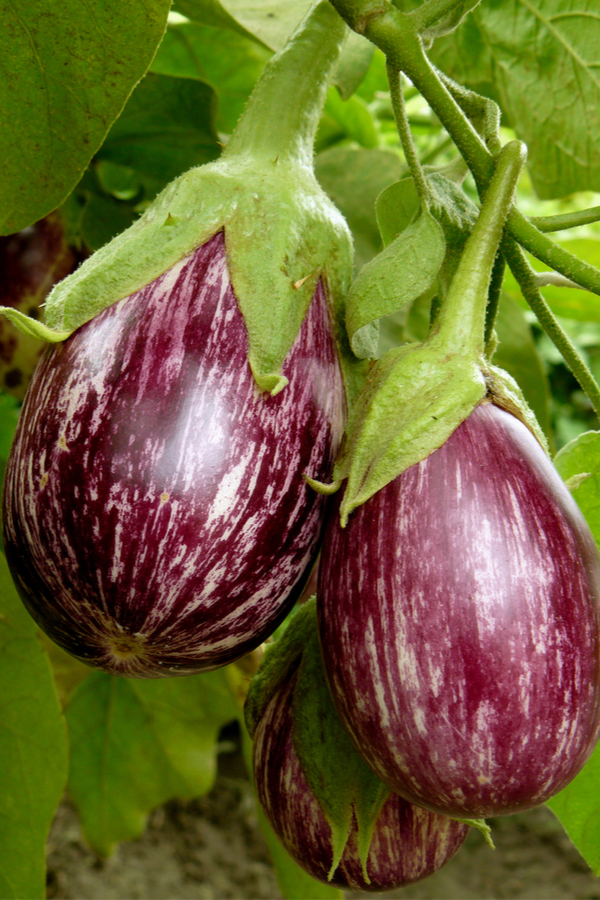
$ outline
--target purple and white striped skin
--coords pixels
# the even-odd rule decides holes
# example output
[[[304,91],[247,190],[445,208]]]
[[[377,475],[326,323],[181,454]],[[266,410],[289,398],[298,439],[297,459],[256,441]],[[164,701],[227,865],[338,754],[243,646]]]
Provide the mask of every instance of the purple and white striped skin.
[[[282,368],[290,384],[274,398],[257,390],[246,356],[247,334],[229,280],[222,232],[151,285],[109,308],[44,356],[28,393],[6,474],[4,508],[5,552],[22,599],[42,630],[74,656],[115,674],[149,677],[189,673],[226,664],[256,647],[275,629],[294,603],[313,561],[322,528],[324,500],[304,485],[302,473],[327,480],[344,427],[345,403],[342,378],[324,292],[319,285],[299,334]]]
[[[261,805],[275,832],[291,856],[313,877],[326,883],[333,859],[330,827],[318,803],[308,786],[293,745],[291,706],[296,678],[292,677],[288,683],[273,696],[258,726],[254,739],[254,767],[255,785]],[[469,832],[469,826],[413,805],[392,793],[384,804],[375,825],[367,861],[367,870],[371,884],[365,881],[357,845],[357,829],[355,819],[343,855],[330,883],[344,889],[364,891],[383,891],[408,885],[424,878],[441,868],[459,849]]]
[[[477,408],[440,449],[399,476],[353,513],[344,531],[333,514],[328,525],[319,571],[319,627],[326,671],[338,711],[362,757],[392,790],[433,811],[467,818],[510,814],[540,804],[564,787],[580,770],[596,745],[600,727],[599,554],[588,527],[556,471],[528,429],[511,414],[487,402]]]

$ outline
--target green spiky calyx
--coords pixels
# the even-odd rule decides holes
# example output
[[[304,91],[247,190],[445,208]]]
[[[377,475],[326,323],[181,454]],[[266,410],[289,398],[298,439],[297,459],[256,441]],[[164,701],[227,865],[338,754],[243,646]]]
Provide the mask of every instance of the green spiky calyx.
[[[321,0],[302,22],[283,50],[269,61],[220,160],[187,172],[165,189],[138,221],[91,257],[77,271],[55,288],[46,302],[46,340],[61,340],[107,307],[146,286],[223,229],[233,289],[248,330],[250,363],[259,388],[276,393],[287,383],[279,370],[298,332],[320,277],[326,282],[343,360],[351,361],[342,327],[344,298],[351,278],[352,240],[344,220],[318,185],[312,169],[313,141],[331,75],[348,29],[327,1]]]
[[[295,679],[292,701],[292,741],[309,789],[319,804],[331,829],[332,861],[329,878],[333,877],[347,845],[354,818],[356,822],[358,850],[366,883],[370,883],[367,862],[372,835],[381,808],[390,794],[389,788],[372,772],[354,747],[338,716],[326,683],[319,644],[315,597],[298,610],[281,637],[267,647],[264,660],[251,684],[245,707],[246,720],[251,736],[255,732],[261,717],[271,699],[291,678]]]
[[[334,471],[334,484],[347,480],[340,511],[342,525],[346,524],[349,514],[409,467],[419,462],[444,444],[453,432],[485,398],[489,399],[519,416],[545,447],[545,439],[515,382],[505,373],[489,364],[484,355],[485,314],[490,276],[505,222],[525,158],[525,146],[516,140],[507,145],[500,154],[475,227],[466,245],[448,292],[428,337],[422,344],[411,344],[390,351],[375,364],[355,405],[347,428],[343,446]]]

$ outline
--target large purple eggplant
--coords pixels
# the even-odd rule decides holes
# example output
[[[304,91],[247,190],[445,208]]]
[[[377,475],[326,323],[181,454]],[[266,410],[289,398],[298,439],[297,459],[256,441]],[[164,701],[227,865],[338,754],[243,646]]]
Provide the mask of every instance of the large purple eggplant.
[[[254,763],[255,783],[260,802],[275,832],[293,858],[314,878],[327,883],[333,857],[331,829],[304,776],[292,739],[292,696],[295,685],[294,677],[271,698],[254,736]],[[382,891],[408,885],[433,873],[448,861],[463,843],[469,830],[467,825],[415,806],[392,793],[383,805],[375,823],[366,865],[369,883],[365,878],[358,848],[358,837],[355,819],[340,862],[329,883],[345,889],[365,891]]]
[[[585,521],[542,448],[525,425],[511,414],[488,402],[477,407],[438,450],[404,471],[353,512],[345,530],[331,517],[319,570],[320,632],[328,677],[336,706],[360,753],[382,780],[409,800],[431,810],[455,816],[474,817],[508,814],[539,805],[565,786],[583,766],[597,742],[600,724],[600,568],[598,551]]]
[[[277,397],[258,391],[248,362],[246,329],[230,284],[222,232],[148,287],[104,311],[62,343],[47,351],[35,375],[25,403],[6,474],[4,513],[6,554],[20,594],[41,628],[74,656],[113,673],[144,676],[185,673],[225,664],[257,646],[286,614],[303,585],[303,577],[313,562],[322,523],[323,501],[303,483],[303,472],[325,478],[330,473],[344,423],[344,391],[326,298],[320,283],[282,371],[290,383]]]

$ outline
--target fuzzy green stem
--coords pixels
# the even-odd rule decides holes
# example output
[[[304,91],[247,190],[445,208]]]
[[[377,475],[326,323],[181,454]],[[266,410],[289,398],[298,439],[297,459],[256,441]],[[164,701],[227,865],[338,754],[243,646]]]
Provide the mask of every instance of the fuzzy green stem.
[[[589,398],[596,413],[600,418],[600,389],[588,367],[575,346],[559,324],[542,295],[536,282],[536,274],[529,264],[525,255],[517,243],[509,238],[505,238],[502,243],[502,253],[505,257],[512,272],[519,285],[524,297],[535,314],[542,328],[555,345],[563,357],[565,363]]]
[[[407,116],[401,81],[401,74],[388,64],[387,69],[387,75],[390,88],[390,93],[394,118],[407,164],[413,180],[422,209],[429,209],[430,199],[430,191],[421,166],[413,139]]]
[[[474,353],[482,357],[484,349],[485,317],[491,275],[507,215],[511,207],[518,180],[526,158],[526,149],[524,143],[513,141],[506,145],[498,158],[496,168],[488,187],[478,219],[462,254],[460,261],[437,319],[434,340],[444,342],[452,351],[462,347],[465,353]]]
[[[506,264],[503,256],[499,252],[496,257],[492,271],[488,293],[488,297],[486,313],[484,344],[486,358],[490,358],[497,343],[494,331],[498,310]]]
[[[314,139],[327,92],[329,79],[337,62],[347,34],[347,26],[327,0],[322,0],[303,20],[285,47],[269,61],[223,154],[227,158],[234,156],[254,159],[261,156],[273,161],[294,161],[308,167],[312,167]]]
[[[529,221],[541,232],[553,232],[572,228],[594,223],[600,221],[600,205],[586,209],[559,215],[544,217],[530,217]]]
[[[424,51],[413,20],[383,0],[331,0],[332,4],[352,28],[354,22],[359,23],[362,33],[384,52],[390,63],[407,75],[434,111],[455,143],[472,172],[481,195],[485,195],[485,188],[493,172],[494,160],[486,145],[430,63]],[[600,272],[553,242],[542,233],[517,210],[513,209],[508,218],[507,227],[511,235],[532,254],[555,270],[596,294],[600,294]]]

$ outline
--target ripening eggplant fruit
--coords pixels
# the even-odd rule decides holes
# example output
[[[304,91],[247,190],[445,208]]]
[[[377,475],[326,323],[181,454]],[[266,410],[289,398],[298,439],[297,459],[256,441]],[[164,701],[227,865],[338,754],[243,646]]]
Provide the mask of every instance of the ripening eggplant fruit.
[[[362,757],[392,790],[431,811],[464,818],[511,814],[540,804],[564,787],[584,765],[599,738],[600,719],[600,560],[591,532],[551,462],[529,429],[515,416],[491,403],[482,403],[469,416],[440,448],[404,471],[353,512],[345,529],[331,516],[321,558],[318,594],[320,629],[325,665],[336,707]]]
[[[21,597],[40,627],[63,648],[85,662],[116,674],[147,677],[190,673],[226,664],[252,650],[274,630],[293,604],[312,565],[322,529],[323,503],[304,483],[303,474],[329,475],[345,419],[343,299],[351,273],[351,241],[346,223],[317,184],[312,168],[312,144],[331,75],[348,29],[327,1],[313,7],[283,50],[271,60],[220,160],[183,174],[157,198],[141,219],[95,254],[47,298],[44,336],[56,343],[43,357],[26,399],[6,473],[3,516],[6,556]],[[288,97],[295,78],[298,89],[293,108]]]
[[[349,837],[339,864],[329,881],[333,858],[331,827],[308,785],[295,750],[292,735],[292,696],[296,682],[293,677],[273,695],[254,733],[254,779],[259,800],[275,832],[291,856],[315,879],[344,889],[363,891],[383,891],[408,885],[424,878],[436,871],[454,855],[466,838],[470,828],[465,824],[420,808],[392,793],[384,803],[375,822],[366,864],[368,881],[365,877],[358,847],[357,823],[354,816]]]
[[[343,428],[343,384],[323,290],[319,287],[283,370],[291,383],[274,398],[257,390],[248,362],[246,330],[229,281],[221,233],[144,291],[102,312],[61,345],[49,349],[36,372],[24,406],[6,475],[5,542],[7,557],[21,595],[34,618],[55,641],[80,659],[116,673],[146,676],[186,672],[224,664],[257,646],[287,613],[303,583],[302,574],[311,566],[321,527],[323,504],[302,482],[303,471],[329,472]]]

